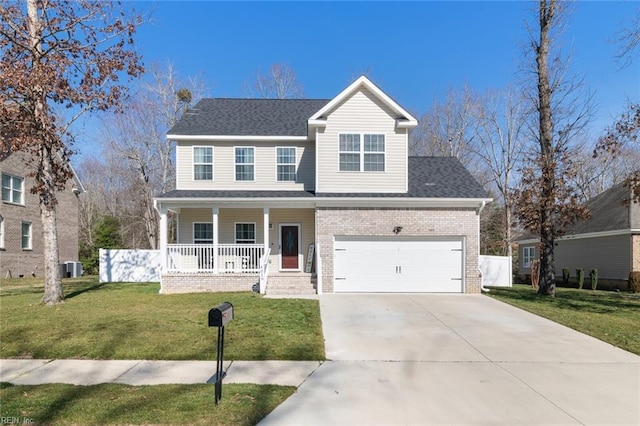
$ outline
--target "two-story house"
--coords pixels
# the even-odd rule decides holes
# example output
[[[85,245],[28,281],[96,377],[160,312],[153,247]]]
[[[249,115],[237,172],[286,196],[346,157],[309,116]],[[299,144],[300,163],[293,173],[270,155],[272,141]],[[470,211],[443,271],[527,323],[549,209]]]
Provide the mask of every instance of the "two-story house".
[[[34,180],[28,176],[27,161],[27,154],[20,152],[0,155],[1,192],[0,213],[0,272],[3,277],[44,276],[44,258],[43,235],[38,196],[30,192]],[[76,175],[68,182],[67,189],[58,193],[57,217],[59,256],[61,262],[78,262],[79,208],[78,194],[85,190]]]
[[[408,135],[417,124],[416,119],[363,75],[332,99],[203,99],[172,128],[167,137],[176,142],[176,189],[155,199],[161,222],[162,293],[248,290],[258,282],[262,293],[371,292],[437,292],[472,293],[480,291],[479,254],[479,213],[489,200],[485,191],[455,158],[408,157]],[[177,215],[177,242],[169,245],[167,225],[170,210]]]

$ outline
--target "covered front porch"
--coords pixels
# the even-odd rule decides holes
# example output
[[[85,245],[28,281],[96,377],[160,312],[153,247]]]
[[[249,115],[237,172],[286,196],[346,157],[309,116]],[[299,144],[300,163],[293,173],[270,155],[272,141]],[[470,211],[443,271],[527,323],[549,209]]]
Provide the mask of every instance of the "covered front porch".
[[[160,219],[161,293],[205,291],[259,291],[264,294],[269,286],[274,287],[278,281],[287,283],[288,288],[294,293],[299,290],[314,292],[315,264],[314,242],[315,238],[315,209],[302,206],[289,208],[259,207],[252,205],[233,204],[187,205],[164,203],[159,205]],[[169,212],[173,212],[175,217],[174,237],[169,242]]]

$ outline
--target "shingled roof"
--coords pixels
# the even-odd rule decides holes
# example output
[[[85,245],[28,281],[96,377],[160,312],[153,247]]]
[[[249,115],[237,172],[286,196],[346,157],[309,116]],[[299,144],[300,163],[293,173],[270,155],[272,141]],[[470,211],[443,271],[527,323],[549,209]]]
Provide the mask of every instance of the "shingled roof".
[[[352,198],[356,197],[369,198],[417,198],[488,199],[488,195],[484,189],[455,157],[409,157],[408,185],[410,190],[406,193],[316,193],[304,191],[261,191],[173,190],[158,197],[161,198],[247,198],[300,197],[304,198],[311,197]]]
[[[307,120],[329,102],[329,99],[251,99],[229,98],[205,98],[200,101],[183,116],[168,133],[169,135],[236,136],[307,136]]]

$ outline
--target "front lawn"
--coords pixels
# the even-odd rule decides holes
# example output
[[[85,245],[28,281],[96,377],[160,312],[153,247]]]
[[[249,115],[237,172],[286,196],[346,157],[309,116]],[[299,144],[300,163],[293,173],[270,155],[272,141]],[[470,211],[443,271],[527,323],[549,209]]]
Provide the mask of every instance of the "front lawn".
[[[171,295],[158,295],[159,284],[98,283],[96,276],[63,280],[66,299],[64,304],[48,307],[39,304],[42,294],[42,281],[28,278],[4,280],[0,283],[0,358],[45,358],[189,360],[215,360],[217,329],[208,327],[208,310],[222,302],[227,301],[234,305],[234,319],[225,328],[225,360],[325,360],[318,300],[266,299],[254,293],[206,293]]]
[[[621,292],[613,292],[566,288],[557,288],[556,298],[538,296],[530,286],[516,285],[512,288],[491,288],[488,295],[495,298],[602,340],[630,352],[640,355],[640,294]]]
[[[4,423],[64,425],[178,424],[193,425],[254,425],[295,392],[295,387],[267,385],[235,384],[224,385],[219,406],[214,405],[214,384],[134,386],[116,384],[106,384],[90,386],[76,386],[64,384],[50,384],[34,386],[14,386],[3,383],[0,390],[0,416]]]

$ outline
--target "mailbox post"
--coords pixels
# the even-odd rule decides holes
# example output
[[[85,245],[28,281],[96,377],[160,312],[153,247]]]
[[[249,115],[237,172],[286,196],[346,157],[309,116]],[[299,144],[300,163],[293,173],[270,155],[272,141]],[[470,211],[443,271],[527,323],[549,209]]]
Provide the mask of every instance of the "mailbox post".
[[[222,380],[226,374],[223,370],[224,333],[224,326],[233,319],[233,306],[230,302],[225,302],[209,310],[208,317],[208,323],[209,327],[218,327],[217,350],[216,379],[215,384],[215,404],[217,405],[222,395]]]

